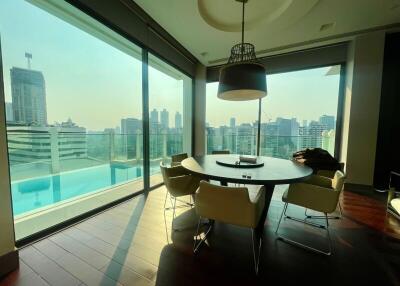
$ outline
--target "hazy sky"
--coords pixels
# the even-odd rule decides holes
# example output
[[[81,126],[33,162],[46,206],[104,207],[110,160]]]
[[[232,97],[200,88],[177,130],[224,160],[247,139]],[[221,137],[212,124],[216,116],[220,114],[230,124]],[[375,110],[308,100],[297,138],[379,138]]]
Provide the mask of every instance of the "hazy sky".
[[[0,0],[0,33],[2,46],[3,66],[6,101],[11,101],[10,82],[10,68],[15,67],[27,67],[25,52],[33,53],[32,69],[42,71],[45,79],[48,121],[50,123],[65,121],[70,118],[79,125],[91,130],[101,130],[105,128],[119,126],[121,118],[132,117],[141,118],[141,62],[79,29],[22,0]],[[316,120],[322,114],[336,115],[339,83],[339,75],[325,76],[328,67],[311,70],[267,76],[268,96],[263,101],[263,121],[273,120],[278,116],[287,118],[296,117],[301,120]],[[174,126],[174,116],[176,111],[183,112],[183,81],[175,79],[155,69],[149,68],[149,80],[150,110],[154,108],[161,110],[165,107],[170,113],[170,126]],[[230,102],[217,99],[217,83],[209,83],[207,87],[207,122],[213,126],[228,125],[230,117],[236,117],[237,123],[252,122],[257,119],[258,101]]]
[[[301,120],[318,120],[319,117],[324,114],[336,116],[338,103],[339,81],[339,75],[325,75],[329,68],[325,67],[315,69],[276,74],[267,76],[267,97],[262,99],[262,122],[274,121],[276,117],[291,118],[296,117],[301,124]],[[207,84],[207,109],[206,114],[207,122],[212,126],[229,125],[229,121],[231,117],[236,117],[236,124],[251,122],[258,120],[258,100],[242,102],[231,102],[222,100],[217,98],[218,82]],[[220,110],[223,110],[222,115]]]
[[[27,68],[25,52],[33,53],[32,69],[42,71],[45,79],[48,121],[49,123],[65,121],[70,117],[76,123],[91,130],[101,130],[105,128],[120,125],[120,118],[131,117],[141,118],[142,111],[141,88],[141,62],[134,58],[38,8],[22,0],[0,0],[0,32],[2,44],[3,66],[5,85],[6,101],[11,101],[10,80],[10,70],[13,66]],[[150,67],[149,72],[149,84],[150,108],[160,110],[165,107],[170,113],[170,125],[174,125],[174,117],[176,110],[182,113],[183,97],[183,80],[177,80]]]

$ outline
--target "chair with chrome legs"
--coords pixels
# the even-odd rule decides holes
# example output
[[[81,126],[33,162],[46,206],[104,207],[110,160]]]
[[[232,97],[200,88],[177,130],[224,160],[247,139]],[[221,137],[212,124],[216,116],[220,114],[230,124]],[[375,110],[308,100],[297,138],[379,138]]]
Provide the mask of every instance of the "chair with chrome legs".
[[[196,193],[195,206],[196,213],[199,215],[199,219],[195,238],[194,239],[194,253],[196,253],[211,231],[213,223],[210,224],[202,239],[198,240],[201,222],[203,218],[213,221],[219,221],[225,223],[250,228],[252,229],[252,235],[253,255],[256,275],[258,273],[258,269],[262,239],[261,233],[255,230],[261,218],[265,201],[264,197],[265,195],[264,187],[259,187],[258,191],[254,199],[250,199],[248,189],[244,187],[228,187],[211,184],[205,181],[201,181],[200,186]]]
[[[303,182],[304,183],[312,185],[319,186],[323,188],[334,189],[333,182],[333,178],[317,175],[312,175],[310,178]],[[328,215],[328,219],[339,219],[343,216],[340,200],[340,195],[339,198],[338,203],[339,215],[334,214],[329,216]],[[325,219],[325,215],[311,215],[307,214],[307,208],[305,208],[305,214],[306,218],[311,219]]]
[[[194,195],[198,187],[200,182],[200,178],[189,174],[187,172],[182,166],[168,167],[161,162],[160,167],[166,189],[167,189],[164,205],[164,218],[166,210],[173,210],[173,215],[172,228],[175,232],[174,224],[173,226],[176,212],[176,208],[181,207],[193,207],[192,203],[185,202],[178,199],[180,197],[190,195]],[[170,198],[171,207],[167,208],[166,206],[168,194]],[[177,200],[184,204],[178,206],[176,204]]]
[[[317,171],[316,175],[313,175],[306,183],[318,185],[324,187],[326,187],[331,188],[332,180],[336,172],[337,171],[328,170],[324,170],[322,169]],[[328,216],[328,219],[339,219],[343,216],[343,212],[340,200],[340,198],[339,197],[338,207],[339,211],[339,215],[334,215]],[[310,219],[323,219],[326,217],[324,216],[312,215],[308,215],[307,212],[307,207],[305,210],[305,216]],[[340,164],[339,162],[340,167],[340,171],[344,172],[345,163],[341,162]]]
[[[176,154],[171,156],[171,166],[177,166],[181,165],[181,163],[184,159],[188,158],[188,154],[186,153],[179,153],[181,154]]]
[[[230,150],[213,150],[212,153],[212,155],[223,155],[230,154]]]
[[[304,183],[296,183],[290,185],[283,195],[282,200],[285,204],[276,229],[276,234],[278,234],[278,239],[315,252],[327,255],[331,255],[332,252],[331,241],[329,230],[328,214],[335,211],[338,203],[340,194],[343,188],[345,180],[345,175],[340,171],[336,171],[335,175],[331,182],[331,187],[325,187]],[[325,229],[327,233],[328,247],[328,251],[321,250],[290,239],[279,234],[278,232],[282,218],[285,214],[285,218],[286,218],[313,226]],[[316,211],[324,213],[326,225],[322,225],[307,221],[307,218],[303,220],[286,215],[286,211],[289,203],[304,207]]]

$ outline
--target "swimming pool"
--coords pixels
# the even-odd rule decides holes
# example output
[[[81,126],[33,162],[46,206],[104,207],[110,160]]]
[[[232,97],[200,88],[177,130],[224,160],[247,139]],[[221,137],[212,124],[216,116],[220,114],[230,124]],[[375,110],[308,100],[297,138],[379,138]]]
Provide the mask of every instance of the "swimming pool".
[[[106,189],[113,186],[126,182],[138,179],[142,177],[143,171],[142,167],[119,167],[108,164],[66,172],[55,175],[51,175],[24,180],[12,182],[11,187],[14,216],[23,214],[29,212],[57,203],[83,195]],[[159,172],[159,168],[152,168],[151,173]]]

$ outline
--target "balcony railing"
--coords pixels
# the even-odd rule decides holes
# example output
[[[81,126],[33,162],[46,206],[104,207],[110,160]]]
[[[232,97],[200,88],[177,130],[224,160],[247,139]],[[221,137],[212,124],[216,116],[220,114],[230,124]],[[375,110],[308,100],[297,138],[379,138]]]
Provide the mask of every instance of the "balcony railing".
[[[291,136],[269,135],[265,135],[261,134],[260,141],[260,155],[286,159],[291,158],[294,152],[307,148],[322,148],[327,150],[334,156],[334,151],[335,139],[334,132],[326,132],[320,135],[305,135]],[[206,138],[206,149],[208,154],[212,153],[213,150],[229,150],[233,153],[238,154],[256,155],[257,151],[257,135],[241,135],[235,134],[213,135],[208,134]]]

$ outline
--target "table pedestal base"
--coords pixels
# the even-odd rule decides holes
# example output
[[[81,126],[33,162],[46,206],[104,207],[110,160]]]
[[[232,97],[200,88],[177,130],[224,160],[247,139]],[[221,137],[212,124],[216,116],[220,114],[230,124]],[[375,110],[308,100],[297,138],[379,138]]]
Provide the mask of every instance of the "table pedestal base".
[[[265,191],[265,200],[264,209],[262,214],[258,225],[256,229],[256,231],[258,235],[262,235],[262,233],[264,229],[266,219],[270,205],[270,204],[272,197],[274,191],[275,185],[264,185]]]

